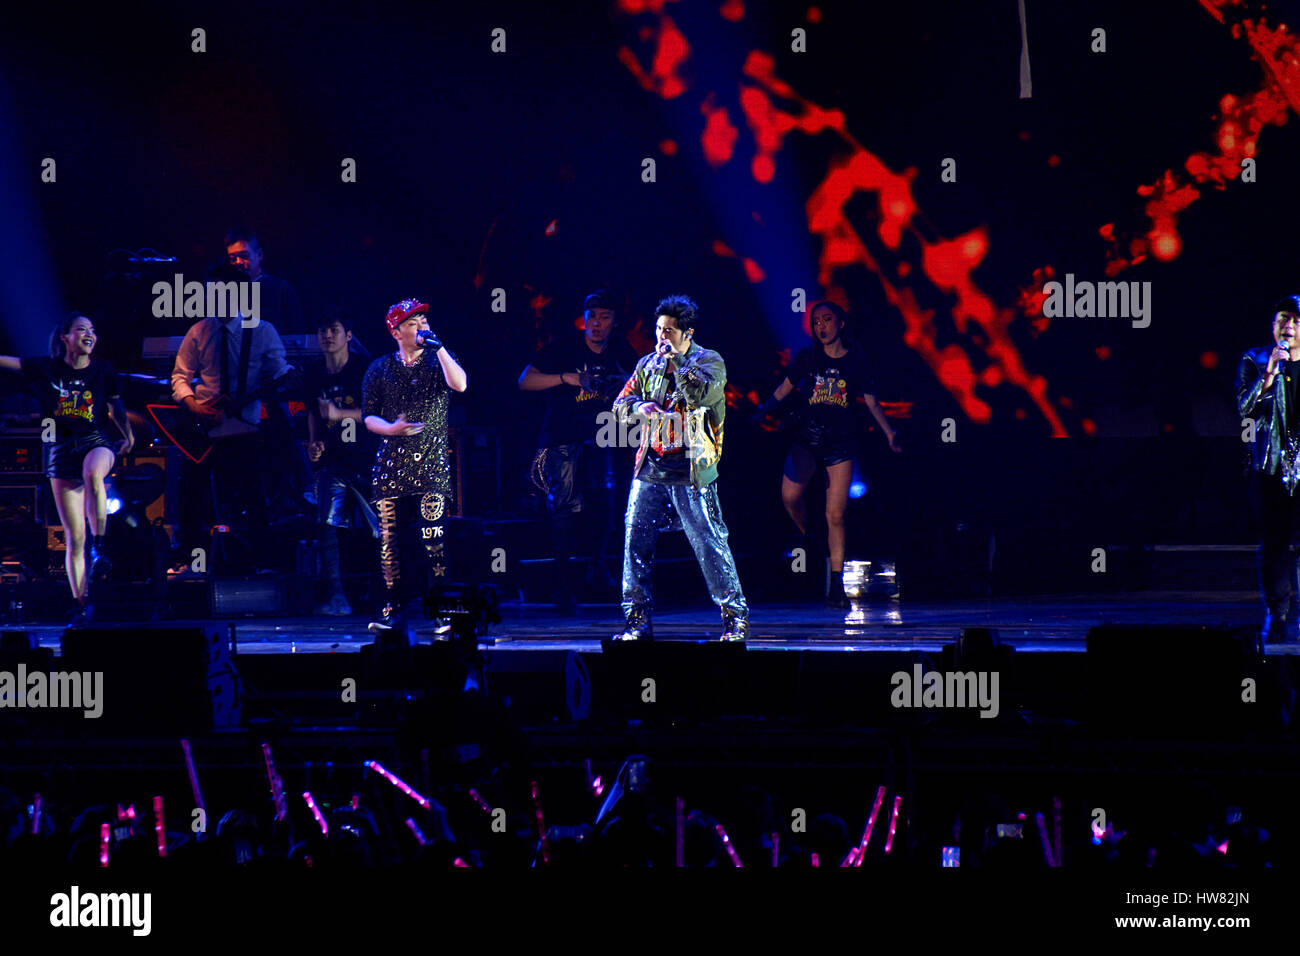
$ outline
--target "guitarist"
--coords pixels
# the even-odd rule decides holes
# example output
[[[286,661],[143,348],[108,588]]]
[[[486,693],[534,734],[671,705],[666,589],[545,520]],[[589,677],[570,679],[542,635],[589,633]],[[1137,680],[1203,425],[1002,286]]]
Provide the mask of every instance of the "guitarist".
[[[1300,466],[1296,459],[1300,405],[1300,296],[1289,294],[1272,307],[1272,346],[1249,350],[1242,355],[1236,385],[1238,413],[1245,419],[1252,419],[1253,440],[1250,444],[1252,501],[1260,518],[1261,544],[1258,552],[1261,591],[1267,611],[1260,642],[1293,642],[1300,638],[1300,595],[1297,591],[1297,557],[1293,539],[1300,526],[1300,496],[1295,495]]]
[[[261,480],[266,457],[259,431],[262,412],[262,399],[267,390],[288,384],[293,370],[285,361],[285,348],[274,325],[257,317],[242,316],[233,308],[234,315],[206,317],[189,328],[179,348],[172,375],[172,396],[213,441],[210,451],[199,462],[187,453],[181,476],[180,564],[190,568],[195,548],[208,548],[209,537],[204,531],[212,501],[213,478],[218,499],[227,501],[225,520],[235,519],[233,507],[241,503],[248,520],[248,546],[259,561],[269,554],[269,515]],[[221,283],[247,281],[245,274],[226,262],[209,268],[206,280]]]

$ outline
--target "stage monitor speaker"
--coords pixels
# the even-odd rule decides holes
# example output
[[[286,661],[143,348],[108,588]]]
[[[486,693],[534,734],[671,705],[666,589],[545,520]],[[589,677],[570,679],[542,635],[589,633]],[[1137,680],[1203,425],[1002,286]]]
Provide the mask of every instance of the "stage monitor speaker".
[[[591,678],[581,655],[573,651],[550,651],[519,649],[495,650],[488,655],[487,679],[489,692],[508,700],[511,712],[517,720],[527,723],[585,720],[591,713]]]
[[[1276,693],[1254,653],[1254,634],[1241,630],[1164,626],[1153,627],[1106,625],[1093,628],[1088,635],[1085,667],[1091,725],[1100,731],[1128,736],[1135,734],[1154,736],[1208,736],[1232,735],[1263,724],[1266,714],[1280,714]]]
[[[230,651],[230,624],[214,622],[199,627],[141,628],[137,626],[118,628],[99,627],[70,629],[63,634],[59,670],[102,674],[102,717],[84,722],[88,731],[179,737],[239,725],[242,685]]]
[[[278,575],[263,575],[254,577],[232,578],[213,577],[210,581],[211,614],[215,617],[246,617],[285,614],[289,603],[287,590],[284,580]]]
[[[616,719],[639,719],[648,724],[665,725],[678,718],[697,720],[745,711],[742,692],[749,684],[745,644],[740,643],[665,641],[643,642],[606,641],[602,643],[601,668],[594,680],[595,700],[605,714]]]

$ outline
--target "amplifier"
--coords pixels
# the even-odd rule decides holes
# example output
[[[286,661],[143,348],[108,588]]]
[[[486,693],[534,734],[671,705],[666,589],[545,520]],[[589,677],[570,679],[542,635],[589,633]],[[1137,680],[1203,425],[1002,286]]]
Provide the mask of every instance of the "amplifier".
[[[24,429],[7,429],[5,434],[0,435],[0,475],[43,475],[43,468],[40,433],[38,429],[22,428]]]

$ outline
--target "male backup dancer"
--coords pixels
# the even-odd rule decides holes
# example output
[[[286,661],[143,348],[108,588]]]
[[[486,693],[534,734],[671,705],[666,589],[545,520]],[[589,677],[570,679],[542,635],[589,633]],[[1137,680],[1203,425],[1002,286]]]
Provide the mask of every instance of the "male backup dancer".
[[[737,574],[719,504],[716,483],[723,436],[726,372],[721,355],[693,343],[699,308],[686,296],[672,296],[657,303],[656,351],[640,360],[613,407],[622,424],[630,424],[639,416],[643,421],[625,520],[625,545],[622,605],[627,626],[614,640],[639,640],[652,638],[652,578],[655,544],[659,530],[684,529],[707,583],[712,598],[722,611],[723,641],[744,641],[748,635],[748,608]]]
[[[1260,518],[1261,542],[1258,554],[1260,585],[1267,612],[1260,640],[1275,643],[1300,639],[1300,584],[1297,580],[1297,554],[1293,547],[1294,536],[1300,529],[1300,498],[1295,493],[1300,470],[1300,296],[1289,295],[1275,303],[1271,311],[1274,346],[1254,349],[1243,353],[1236,382],[1237,405],[1240,416],[1252,419],[1255,427],[1251,451],[1251,496]]]
[[[610,294],[602,289],[587,296],[584,302],[584,331],[581,338],[570,333],[550,344],[524,370],[519,379],[520,390],[545,393],[547,410],[534,469],[542,478],[547,491],[547,508],[551,516],[553,551],[556,562],[557,609],[572,614],[575,606],[574,587],[569,573],[570,556],[580,549],[596,561],[602,554],[606,538],[603,526],[598,530],[590,519],[601,493],[600,455],[614,453],[600,447],[597,440],[601,416],[609,415],[609,407],[637,362],[637,355],[616,331],[615,302]]]
[[[317,614],[344,616],[352,614],[342,586],[339,529],[363,529],[378,538],[378,521],[367,494],[378,442],[363,424],[361,406],[365,369],[360,358],[353,360],[349,346],[353,339],[352,320],[347,316],[325,315],[317,320],[317,339],[324,358],[323,364],[308,369],[304,376],[304,390],[308,398],[308,459],[321,465],[314,484],[317,503],[317,530],[321,548],[323,578],[328,594],[316,610]]]
[[[381,569],[387,592],[381,620],[369,626],[375,634],[398,626],[402,604],[399,529],[409,520],[404,512],[416,510],[429,568],[437,578],[446,576],[443,521],[452,496],[447,423],[450,389],[461,393],[467,389],[467,374],[428,327],[428,305],[408,298],[389,307],[385,322],[398,347],[396,352],[373,361],[364,377],[362,414],[365,427],[382,438],[372,473],[372,494],[379,517]],[[408,562],[407,572],[427,569]]]

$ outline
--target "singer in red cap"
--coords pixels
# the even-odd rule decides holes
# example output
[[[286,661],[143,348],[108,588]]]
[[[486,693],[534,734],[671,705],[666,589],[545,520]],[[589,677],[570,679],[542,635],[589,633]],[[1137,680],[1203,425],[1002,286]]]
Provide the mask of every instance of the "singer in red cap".
[[[402,609],[399,528],[417,521],[428,561],[427,569],[437,578],[446,576],[444,529],[452,494],[448,442],[449,391],[465,392],[468,384],[465,372],[428,326],[428,304],[409,298],[390,306],[385,321],[398,350],[371,363],[363,381],[363,421],[368,430],[382,438],[372,473],[372,495],[380,523],[380,560],[387,594],[381,620],[370,624],[372,633],[398,627]],[[414,568],[408,561],[408,578]]]

